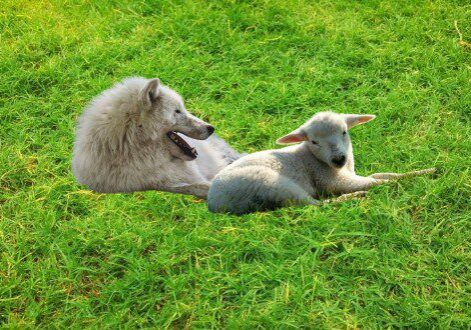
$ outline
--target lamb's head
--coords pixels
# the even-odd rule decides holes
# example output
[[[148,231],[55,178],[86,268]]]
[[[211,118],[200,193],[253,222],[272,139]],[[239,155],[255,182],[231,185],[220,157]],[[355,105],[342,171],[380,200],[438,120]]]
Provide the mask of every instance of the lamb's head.
[[[193,147],[191,147],[182,135],[201,140],[207,139],[214,131],[214,127],[196,117],[188,112],[180,95],[171,89],[161,84],[159,78],[146,80],[138,95],[139,101],[138,105],[140,114],[139,119],[139,126],[144,132],[151,133],[154,139],[162,140],[166,144],[168,149],[173,156],[185,160],[192,160],[197,158],[197,150]]]
[[[333,168],[342,168],[347,162],[347,158],[352,148],[348,130],[357,125],[365,123],[375,118],[375,115],[340,114],[328,111],[329,112],[319,112],[299,128],[277,140],[278,144],[286,144],[304,142],[315,157]]]

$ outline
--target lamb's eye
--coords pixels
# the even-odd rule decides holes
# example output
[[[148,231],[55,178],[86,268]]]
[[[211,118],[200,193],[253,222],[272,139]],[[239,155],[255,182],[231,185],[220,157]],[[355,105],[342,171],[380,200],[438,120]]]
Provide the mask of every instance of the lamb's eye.
[[[182,112],[178,109],[176,109],[176,113],[180,113]]]
[[[311,144],[318,145],[318,142],[317,142],[313,140],[311,142],[313,143]]]
[[[344,130],[342,134],[345,135],[348,133],[345,131]]]

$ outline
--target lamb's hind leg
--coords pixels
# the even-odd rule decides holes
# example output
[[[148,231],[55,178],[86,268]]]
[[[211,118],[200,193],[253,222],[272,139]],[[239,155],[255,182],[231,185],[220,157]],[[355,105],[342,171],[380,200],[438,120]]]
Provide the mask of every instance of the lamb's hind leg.
[[[282,206],[307,205],[321,205],[322,202],[314,198],[307,192],[303,189],[294,184],[290,186],[285,185],[280,198],[280,196],[276,196],[275,199],[282,199]]]
[[[368,191],[357,191],[355,192],[341,195],[335,198],[327,199],[322,201],[321,203],[322,205],[335,203],[339,203],[351,200],[356,200],[366,196],[367,192]]]
[[[319,206],[323,204],[323,202],[316,199],[310,196],[306,193],[305,196],[303,192],[303,194],[291,197],[292,198],[287,199],[282,202],[282,206],[292,206],[296,205],[300,206],[305,205],[314,205]]]
[[[334,204],[352,200],[356,200],[366,196],[367,192],[365,191],[357,191],[352,193],[344,194],[334,198],[323,200],[318,200],[313,198],[309,196],[305,196],[301,198],[292,199],[287,202],[286,205],[312,205],[319,206],[329,204]]]
[[[312,205],[319,206],[327,204],[338,203],[345,202],[346,201],[359,199],[365,196],[367,193],[366,191],[357,191],[350,193],[344,194],[334,198],[323,200],[318,200],[309,195],[308,193],[301,189],[297,189],[296,191],[292,192],[291,198],[284,202],[284,206],[299,205]]]
[[[434,168],[430,168],[428,169],[420,170],[407,172],[405,173],[376,173],[369,176],[370,177],[375,179],[390,180],[395,180],[399,179],[406,178],[414,177],[422,175],[434,173],[437,170]]]

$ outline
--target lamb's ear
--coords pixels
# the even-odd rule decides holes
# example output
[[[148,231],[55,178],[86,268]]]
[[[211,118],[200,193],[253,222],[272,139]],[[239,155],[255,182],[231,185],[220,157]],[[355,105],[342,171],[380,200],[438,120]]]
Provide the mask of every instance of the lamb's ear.
[[[363,124],[372,120],[377,116],[373,115],[369,115],[371,114],[364,115],[348,114],[344,114],[343,117],[347,125],[348,129],[349,129],[357,125]]]
[[[160,87],[160,79],[158,78],[154,78],[149,81],[142,90],[141,92],[141,96],[142,102],[145,108],[148,109],[152,107],[152,105],[159,96],[160,92],[159,85]]]
[[[277,139],[276,143],[281,145],[288,144],[303,142],[308,140],[306,133],[302,130],[298,128],[292,132],[278,139]]]

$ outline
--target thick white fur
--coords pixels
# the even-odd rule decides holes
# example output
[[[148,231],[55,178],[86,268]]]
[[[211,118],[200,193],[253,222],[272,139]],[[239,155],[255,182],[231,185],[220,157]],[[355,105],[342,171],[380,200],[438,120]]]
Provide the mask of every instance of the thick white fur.
[[[240,156],[222,140],[207,130],[210,125],[192,115],[185,109],[182,98],[173,90],[160,84],[159,79],[128,78],[105,91],[94,99],[79,119],[73,153],[72,169],[79,182],[98,192],[128,192],[144,190],[160,190],[206,197],[210,182],[216,173]],[[183,138],[198,151],[198,157],[193,161],[181,151],[166,135],[170,130],[184,134]]]
[[[374,115],[345,115],[332,112],[320,112],[315,115],[307,122],[296,130],[276,141],[281,144],[302,142],[299,144],[276,150],[267,150],[244,156],[225,168],[217,174],[211,186],[208,196],[208,207],[211,212],[227,212],[235,214],[242,214],[261,210],[272,209],[292,204],[312,204],[317,205],[323,203],[318,200],[321,195],[332,194],[339,195],[344,194],[355,197],[362,194],[371,187],[392,179],[418,175],[433,172],[433,169],[411,172],[403,174],[387,173],[377,173],[368,177],[356,176],[354,169],[354,161],[352,147],[348,133],[348,129],[373,119]],[[347,195],[337,199],[339,201],[345,200]]]

